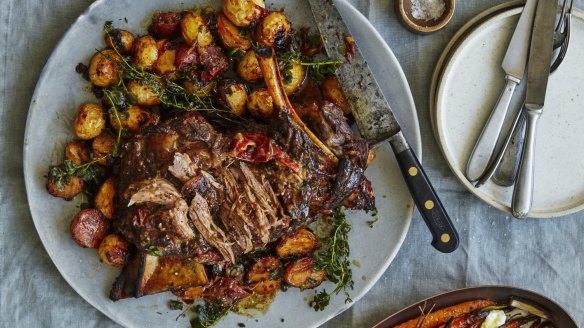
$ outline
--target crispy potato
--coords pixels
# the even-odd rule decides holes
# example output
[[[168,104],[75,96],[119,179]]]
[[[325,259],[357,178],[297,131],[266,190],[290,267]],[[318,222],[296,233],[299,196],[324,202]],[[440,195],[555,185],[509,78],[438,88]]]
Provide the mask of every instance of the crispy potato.
[[[305,289],[314,288],[321,284],[327,274],[323,271],[319,271],[315,269],[315,260],[311,257],[302,257],[286,266],[283,276],[283,280],[288,284],[294,287],[303,288]]]
[[[226,108],[230,109],[232,113],[239,116],[244,114],[246,110],[246,103],[248,96],[248,92],[247,87],[245,84],[231,80],[222,80],[219,84],[218,89],[218,93],[220,101]]]
[[[118,117],[122,127],[134,133],[138,133],[141,127],[147,123],[150,118],[151,114],[146,110],[138,106],[131,105],[124,111],[118,111]],[[110,112],[109,119],[111,125],[115,131],[119,131],[119,126],[118,121],[114,112]]]
[[[232,23],[225,15],[222,14],[217,17],[217,32],[220,39],[224,47],[228,49],[239,49],[245,51],[251,47],[251,43],[249,39],[241,35],[241,29]]]
[[[187,91],[197,96],[202,97],[208,96],[212,93],[216,86],[216,82],[214,80],[210,81],[200,81],[184,80],[183,85]]]
[[[286,65],[285,69],[281,71],[284,88],[287,95],[291,95],[298,90],[305,80],[306,76],[305,70],[303,66],[297,63],[291,63],[293,64]]]
[[[125,266],[128,262],[130,257],[130,249],[131,245],[121,236],[117,234],[108,234],[102,241],[99,246],[98,252],[99,256],[101,262],[117,267],[121,267]]]
[[[265,10],[265,4],[264,0],[224,0],[222,5],[223,11],[225,15],[231,22],[237,26],[242,27],[247,27],[260,18],[262,14]]]
[[[98,248],[103,240],[108,234],[108,223],[106,219],[99,210],[93,208],[88,209],[83,209],[76,214],[71,223],[70,230],[72,236],[75,242],[80,246],[86,248]]]
[[[105,35],[105,43],[108,48],[116,49],[119,53],[124,54],[129,54],[132,52],[133,46],[135,40],[135,36],[130,32],[126,30],[120,29],[113,29]]]
[[[96,194],[94,199],[96,208],[108,219],[112,219],[114,216],[115,208],[114,204],[115,190],[115,181],[113,177],[110,177],[101,185]]]
[[[253,91],[249,96],[246,103],[246,107],[253,116],[260,118],[268,118],[272,116],[274,107],[273,104],[273,100],[269,92],[266,88],[260,88]]]
[[[95,54],[90,61],[89,70],[89,78],[91,83],[96,86],[104,88],[119,82],[118,74],[114,60],[119,60],[120,56],[113,50],[109,49],[105,49]]]
[[[65,158],[70,161],[76,165],[80,165],[89,161],[90,157],[89,156],[89,152],[85,142],[78,140],[73,140],[66,144],[65,151]]]
[[[248,50],[241,60],[237,64],[235,69],[239,77],[245,81],[251,83],[255,83],[263,79],[263,75],[254,51],[255,50]]]
[[[324,99],[329,101],[337,105],[342,110],[344,115],[347,116],[350,114],[350,109],[349,104],[341,87],[338,80],[336,76],[330,76],[325,79],[322,84],[322,91]]]
[[[151,85],[145,82],[134,80],[130,80],[127,85],[128,90],[136,97],[136,101],[138,105],[147,107],[159,105],[161,103],[160,99],[160,95],[157,89],[159,87],[156,85]]]
[[[95,159],[102,158],[98,162],[98,164],[106,166],[112,165],[110,164],[111,156],[107,156],[113,149],[116,143],[116,138],[110,133],[104,130],[100,135],[95,138],[92,143],[92,154]]]
[[[70,199],[74,197],[83,191],[84,183],[82,179],[76,176],[71,176],[71,180],[67,183],[63,183],[61,189],[58,187],[56,181],[49,178],[47,182],[46,188],[49,193],[53,196],[62,198],[66,199]]]
[[[87,140],[92,139],[99,135],[102,131],[106,124],[104,116],[104,112],[101,106],[97,104],[93,103],[87,103],[82,105],[81,105],[77,113],[76,118],[74,124],[74,132],[79,139]]]
[[[159,57],[156,63],[155,68],[156,73],[162,76],[166,77],[170,80],[175,80],[177,67],[176,66],[176,60],[177,50],[175,46],[170,42],[166,40],[162,40],[158,42],[159,46]]]
[[[158,49],[158,45],[156,41],[152,36],[147,35],[139,38],[135,41],[134,47],[133,52],[134,50],[133,62],[138,69],[148,69],[154,67],[158,59],[159,54]]]
[[[257,260],[248,270],[246,275],[247,281],[255,292],[259,294],[270,294],[277,290],[281,284],[281,263],[275,256],[267,256]]]
[[[181,23],[181,28],[183,37],[186,43],[191,45],[196,44],[201,47],[204,47],[210,45],[214,42],[213,36],[203,16],[199,14],[193,12],[189,12],[182,18]]]
[[[261,45],[273,47],[280,49],[284,48],[288,43],[291,31],[291,24],[282,12],[270,12],[269,14],[262,18],[256,29],[256,41]]]
[[[313,233],[305,229],[301,229],[296,231],[289,235],[282,237],[276,247],[276,252],[279,257],[283,258],[287,258],[293,256],[304,256],[309,254],[315,251],[317,247],[317,239]]]

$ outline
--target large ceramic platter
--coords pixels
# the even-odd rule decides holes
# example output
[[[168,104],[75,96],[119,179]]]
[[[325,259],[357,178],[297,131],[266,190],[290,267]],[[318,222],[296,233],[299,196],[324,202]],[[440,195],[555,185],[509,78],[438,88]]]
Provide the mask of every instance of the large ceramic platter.
[[[443,67],[437,68],[435,75],[435,85],[432,114],[435,136],[451,170],[464,186],[476,196],[492,206],[509,213],[513,187],[502,187],[490,181],[476,189],[465,177],[464,172],[470,153],[503,87],[505,74],[501,67],[502,60],[520,14],[522,7],[510,6],[505,10],[498,10],[486,20],[478,20],[474,26],[466,27],[467,32],[461,34],[456,42],[442,55]],[[584,104],[584,95],[579,87],[584,81],[581,68],[584,63],[584,45],[576,40],[584,40],[584,14],[575,8],[572,19],[572,31],[570,47],[564,63],[550,77],[543,115],[539,123],[536,145],[534,202],[530,217],[539,218],[563,216],[584,209],[584,179],[580,173],[584,168],[584,148],[580,146],[583,135],[581,127],[584,122],[584,113],[581,109]],[[513,100],[509,115],[510,119],[521,106],[525,86],[523,82]]]
[[[79,200],[68,202],[51,197],[45,190],[47,167],[62,160],[64,144],[72,138],[72,122],[77,108],[81,103],[95,99],[88,91],[88,83],[73,71],[78,62],[88,62],[97,47],[103,44],[101,30],[105,21],[112,20],[116,26],[144,34],[144,27],[151,14],[160,10],[178,10],[198,4],[219,7],[220,1],[165,1],[98,0],[75,22],[54,50],[38,82],[29,111],[24,148],[24,166],[29,204],[36,228],[47,251],[65,280],[88,302],[118,323],[127,327],[189,327],[189,322],[184,319],[176,321],[177,312],[166,309],[168,300],[177,298],[167,293],[113,302],[108,299],[108,293],[119,271],[99,262],[96,250],[79,248],[72,240],[69,234],[70,220],[78,210]],[[412,217],[413,204],[390,148],[383,145],[378,151],[378,157],[367,172],[376,193],[379,221],[373,229],[365,223],[372,218],[364,213],[348,213],[353,229],[350,236],[351,255],[361,265],[353,267],[355,284],[351,296],[355,303],[371,288],[393,260],[403,242]],[[406,134],[417,153],[421,157],[421,140],[414,103],[405,77],[396,59],[379,34],[359,12],[345,1],[336,1],[337,5],[361,49],[370,63]],[[315,312],[306,303],[315,293],[311,290],[303,291],[290,289],[285,293],[280,293],[266,314],[253,318],[229,314],[222,323],[229,328],[241,323],[248,327],[282,326],[301,327],[318,326],[350,307],[352,303],[345,304],[343,296],[334,297],[325,311]],[[310,26],[314,23],[306,1],[275,1],[273,8],[285,7],[291,21],[297,25]],[[331,291],[333,286],[328,283],[321,286]]]

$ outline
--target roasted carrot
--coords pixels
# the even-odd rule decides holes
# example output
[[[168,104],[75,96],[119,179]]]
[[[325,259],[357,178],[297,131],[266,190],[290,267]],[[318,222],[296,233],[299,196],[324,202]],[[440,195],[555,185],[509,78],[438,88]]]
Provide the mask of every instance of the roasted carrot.
[[[472,312],[455,317],[450,327],[453,328],[471,328],[480,327],[480,326],[488,314],[488,311],[481,311],[473,310]],[[439,328],[444,328],[445,324],[439,326]]]
[[[488,306],[492,306],[498,304],[494,301],[488,300],[474,300],[461,303],[450,307],[444,308],[411,320],[394,327],[395,328],[437,328],[444,324],[452,317],[457,317]]]

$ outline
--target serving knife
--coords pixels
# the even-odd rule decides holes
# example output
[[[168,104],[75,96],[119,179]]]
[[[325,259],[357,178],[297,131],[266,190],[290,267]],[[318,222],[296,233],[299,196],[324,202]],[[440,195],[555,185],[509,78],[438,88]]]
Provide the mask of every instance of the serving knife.
[[[529,50],[531,30],[534,18],[537,0],[527,0],[506,52],[502,63],[502,67],[505,72],[505,85],[476,143],[468,161],[466,171],[466,176],[468,180],[472,182],[480,180],[476,185],[478,187],[485,181],[489,180],[490,176],[484,177],[485,174],[493,175],[487,169],[492,161],[494,153],[498,145],[502,129],[512,97],[517,86],[523,77],[527,63],[527,58]]]
[[[350,64],[342,65],[337,72],[337,76],[351,106],[351,110],[362,136],[371,144],[377,144],[383,141],[388,140],[396,157],[401,171],[414,201],[433,236],[432,245],[438,250],[445,253],[450,253],[458,247],[459,240],[458,235],[448,215],[424,171],[421,165],[402,132],[399,124],[364,58],[356,47],[348,29],[332,0],[309,0],[310,6],[319,30],[325,41],[324,47],[328,56],[334,59],[351,59]]]
[[[513,193],[512,204],[512,212],[515,217],[520,218],[526,217],[531,209],[533,199],[535,142],[537,123],[542,114],[550,71],[550,64],[552,59],[554,28],[558,4],[556,0],[542,0],[538,2],[531,38],[530,51],[527,74],[527,86],[524,110],[526,115],[526,131],[519,171]]]

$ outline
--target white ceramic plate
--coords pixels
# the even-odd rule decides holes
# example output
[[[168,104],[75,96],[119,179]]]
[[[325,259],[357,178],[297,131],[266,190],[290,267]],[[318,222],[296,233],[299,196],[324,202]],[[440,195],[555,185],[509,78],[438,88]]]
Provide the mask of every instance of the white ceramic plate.
[[[175,321],[178,311],[168,311],[167,301],[176,297],[166,293],[135,299],[123,300],[115,303],[109,300],[108,293],[119,270],[100,263],[95,250],[80,248],[73,242],[69,233],[70,220],[78,210],[79,200],[68,202],[52,197],[45,191],[46,175],[49,165],[61,162],[65,143],[73,137],[72,122],[77,108],[82,102],[95,100],[87,90],[89,84],[73,71],[78,62],[88,62],[96,48],[103,45],[101,30],[105,20],[113,20],[116,26],[143,33],[145,24],[153,12],[184,9],[184,5],[177,1],[139,1],[123,0],[99,0],[94,3],[73,25],[54,50],[39,79],[30,107],[26,130],[24,152],[24,167],[28,199],[35,226],[47,251],[65,280],[87,301],[119,324],[129,327],[189,327],[186,319]],[[358,300],[372,287],[394,258],[404,239],[412,217],[413,204],[389,146],[378,150],[378,157],[367,172],[376,193],[379,212],[377,225],[372,229],[365,223],[372,218],[363,212],[349,213],[353,228],[350,235],[352,257],[361,264],[354,268],[355,289],[350,293],[354,301]],[[398,62],[379,34],[359,12],[344,1],[338,1],[338,7],[347,21],[356,40],[379,78],[385,94],[401,120],[405,131],[416,152],[421,156],[421,141],[415,108],[407,82]],[[281,293],[265,315],[253,318],[231,314],[222,321],[225,326],[234,327],[238,323],[244,323],[246,327],[284,326],[309,327],[321,324],[350,307],[351,303],[345,305],[343,294],[333,298],[325,311],[317,312],[308,307],[307,302],[314,295],[314,291],[291,289],[285,293]],[[311,14],[306,1],[285,1],[286,12],[291,21],[303,26],[312,25]],[[190,2],[189,6],[196,4],[210,4],[217,8],[220,1]],[[329,282],[321,286],[330,291],[334,288]]]
[[[451,169],[468,190],[492,206],[509,213],[513,187],[502,187],[490,182],[477,189],[464,176],[466,164],[475,143],[504,83],[504,73],[501,67],[501,62],[521,11],[521,7],[502,12],[483,23],[469,34],[452,53],[437,88],[434,118],[437,140]],[[584,132],[581,128],[584,124],[584,93],[580,87],[584,81],[583,68],[584,62],[584,30],[584,14],[574,9],[570,47],[565,61],[550,78],[543,115],[539,123],[535,163],[536,167],[534,199],[531,217],[541,218],[562,216],[584,209],[584,177],[581,173],[584,168],[584,149],[581,145],[584,136]],[[514,115],[521,103],[524,93],[521,89],[515,96],[510,115]]]

